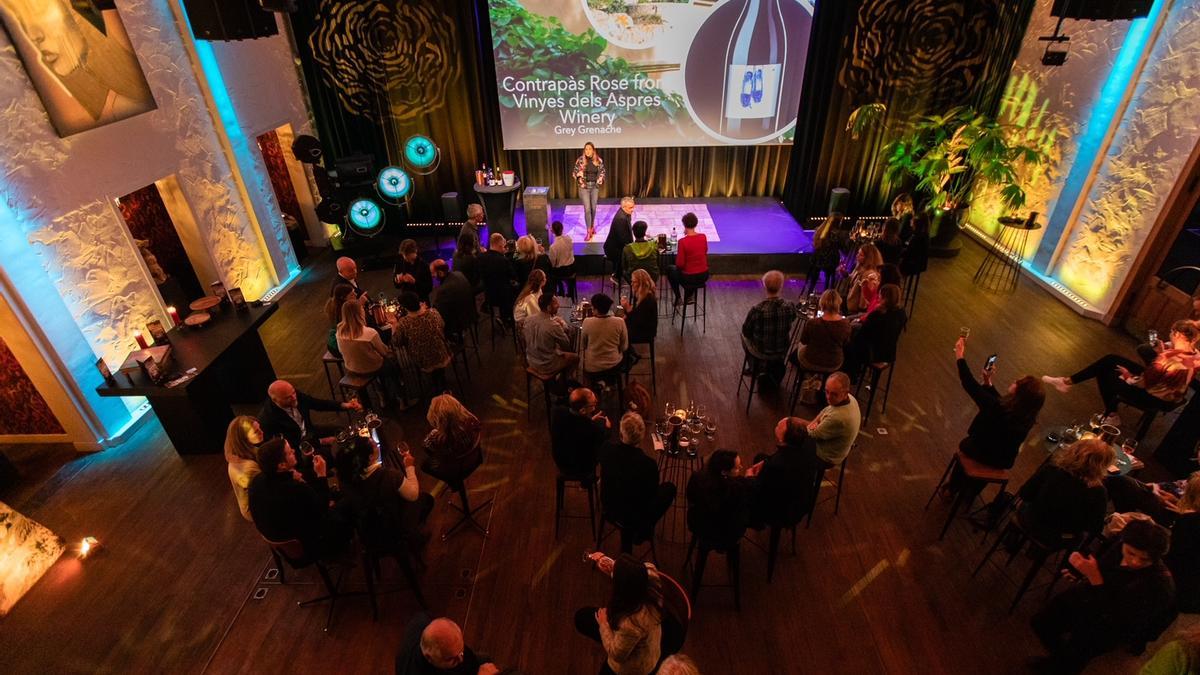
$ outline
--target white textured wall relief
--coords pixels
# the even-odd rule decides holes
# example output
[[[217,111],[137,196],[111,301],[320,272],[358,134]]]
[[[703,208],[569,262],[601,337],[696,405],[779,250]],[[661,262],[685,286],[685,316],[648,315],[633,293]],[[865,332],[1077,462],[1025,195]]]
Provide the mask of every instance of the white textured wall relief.
[[[1119,128],[1068,241],[1057,275],[1064,283],[1100,309],[1107,310],[1132,261],[1153,226],[1186,161],[1200,137],[1200,0],[1188,0],[1176,3],[1151,54],[1126,116]]]

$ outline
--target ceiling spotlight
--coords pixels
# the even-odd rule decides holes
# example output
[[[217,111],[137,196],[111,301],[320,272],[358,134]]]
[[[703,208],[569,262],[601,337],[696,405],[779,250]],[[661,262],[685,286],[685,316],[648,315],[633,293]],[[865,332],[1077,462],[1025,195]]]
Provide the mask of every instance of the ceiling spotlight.
[[[1037,37],[1038,41],[1043,41],[1048,43],[1041,60],[1042,64],[1046,66],[1060,66],[1064,64],[1067,59],[1069,47],[1069,37],[1061,33],[1061,29],[1064,17],[1060,17],[1052,34],[1048,36]]]

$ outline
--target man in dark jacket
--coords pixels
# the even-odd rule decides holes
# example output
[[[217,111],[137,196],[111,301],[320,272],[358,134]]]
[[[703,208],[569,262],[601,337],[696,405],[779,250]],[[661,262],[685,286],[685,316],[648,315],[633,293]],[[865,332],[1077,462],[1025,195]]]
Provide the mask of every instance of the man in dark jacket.
[[[311,419],[311,410],[323,411],[362,410],[361,404],[356,400],[340,402],[316,398],[299,391],[290,383],[285,380],[277,380],[268,387],[268,399],[257,416],[265,439],[281,436],[295,449],[299,449],[303,440],[314,440],[321,445],[332,446],[337,429],[314,424]]]
[[[264,537],[271,541],[280,542],[297,539],[302,543],[306,557],[321,559],[337,553],[348,543],[351,532],[346,520],[336,511],[329,507],[329,493],[326,481],[326,463],[319,454],[313,457],[313,476],[306,480],[298,473],[296,453],[286,440],[276,438],[266,442],[258,448],[257,457],[262,473],[255,477],[249,487],[249,509],[255,526]]]
[[[816,491],[815,481],[818,465],[814,441],[809,437],[803,420],[795,417],[786,417],[777,422],[775,434],[778,445],[775,453],[769,455],[761,454],[755,457],[756,462],[744,474],[752,479],[750,524],[757,528],[773,524],[792,526],[811,510]]]
[[[480,657],[466,644],[460,627],[448,618],[432,619],[423,612],[417,614],[407,625],[396,661],[395,675],[495,675],[502,672],[485,657]]]
[[[622,198],[620,206],[613,218],[603,248],[605,255],[613,266],[613,280],[619,280],[623,278],[623,254],[625,246],[634,241],[631,218],[635,203],[633,196],[627,196]]]
[[[1035,672],[1060,673],[1079,673],[1093,657],[1114,649],[1123,642],[1140,651],[1146,643],[1155,639],[1174,618],[1174,583],[1162,560],[1170,545],[1170,531],[1150,521],[1136,520],[1127,524],[1117,541],[1097,558],[1076,552],[1070,555],[1069,563],[1080,582],[1054,597],[1031,621],[1034,631],[1050,654],[1035,665]]]
[[[432,295],[432,305],[441,314],[445,324],[445,329],[448,334],[460,334],[476,323],[478,315],[474,291],[469,280],[462,272],[452,271],[444,260],[439,259],[434,261],[429,267],[432,276],[437,280],[439,285]]]
[[[551,425],[552,455],[558,469],[566,477],[594,475],[597,462],[597,453],[607,437],[611,422],[598,407],[598,399],[589,388],[579,387],[571,392],[568,405],[556,407],[553,413]]]
[[[631,553],[635,544],[652,536],[654,526],[672,504],[677,492],[676,486],[669,482],[659,483],[658,467],[655,461],[644,454],[640,447],[645,431],[643,419],[637,413],[626,413],[620,420],[620,442],[609,445],[601,451],[600,463],[602,511],[609,520],[619,523],[624,527],[621,539],[622,552]]]
[[[478,269],[485,293],[485,297],[490,306],[500,309],[500,316],[511,326],[512,312],[516,294],[516,277],[511,258],[506,253],[506,242],[502,234],[493,233],[489,241],[489,249],[479,257]]]
[[[409,291],[415,293],[422,302],[428,303],[433,286],[430,269],[420,258],[417,243],[411,239],[406,239],[401,242],[399,251],[400,257],[394,266],[393,273],[394,286],[401,291]]]

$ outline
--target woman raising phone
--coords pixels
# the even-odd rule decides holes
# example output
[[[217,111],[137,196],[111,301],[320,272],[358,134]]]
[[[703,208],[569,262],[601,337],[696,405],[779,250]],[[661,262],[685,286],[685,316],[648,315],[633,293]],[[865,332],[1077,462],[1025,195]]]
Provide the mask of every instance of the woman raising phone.
[[[572,174],[578,186],[580,196],[584,209],[584,216],[586,227],[586,241],[590,241],[594,235],[594,222],[599,186],[603,184],[605,179],[605,170],[603,162],[596,152],[593,143],[587,142],[584,146],[582,155],[578,157]]]

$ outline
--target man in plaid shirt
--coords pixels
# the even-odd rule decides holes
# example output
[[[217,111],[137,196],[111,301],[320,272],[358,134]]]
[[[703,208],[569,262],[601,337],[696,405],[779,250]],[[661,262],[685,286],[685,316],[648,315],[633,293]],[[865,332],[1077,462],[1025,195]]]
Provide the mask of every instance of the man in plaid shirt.
[[[767,376],[777,384],[782,381],[785,368],[785,359],[790,343],[791,327],[799,312],[798,306],[779,297],[785,280],[783,273],[777,270],[770,270],[761,279],[768,297],[750,309],[743,323],[742,330],[743,346],[750,355],[767,361]]]

